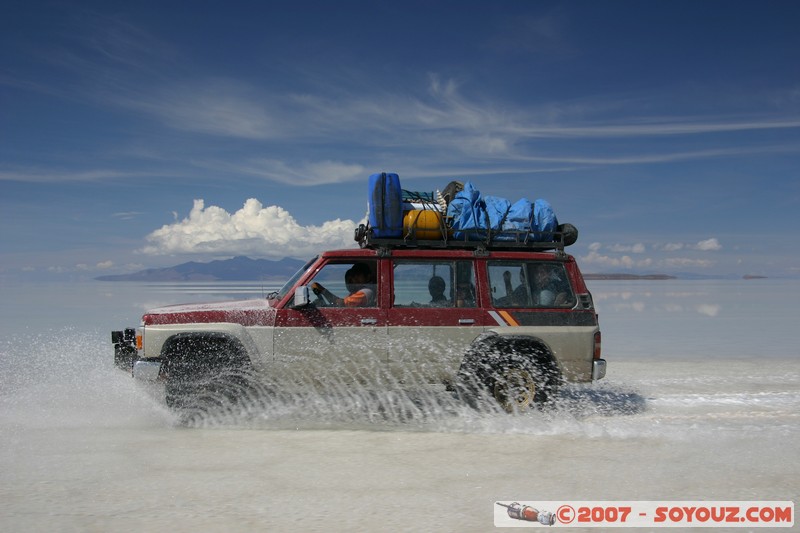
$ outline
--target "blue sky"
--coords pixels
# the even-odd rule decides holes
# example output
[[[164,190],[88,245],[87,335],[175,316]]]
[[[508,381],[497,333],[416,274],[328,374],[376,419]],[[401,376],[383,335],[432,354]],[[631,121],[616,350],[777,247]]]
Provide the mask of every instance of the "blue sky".
[[[404,189],[442,189],[451,179],[470,180],[486,195],[549,199],[560,221],[576,224],[582,234],[571,250],[585,272],[621,271],[800,277],[800,3],[785,1],[664,1],[250,2],[55,2],[6,0],[0,20],[0,279],[88,279],[100,275],[243,255],[268,258],[305,257],[323,248],[352,245],[353,226],[366,215],[367,177],[378,170],[399,172]]]

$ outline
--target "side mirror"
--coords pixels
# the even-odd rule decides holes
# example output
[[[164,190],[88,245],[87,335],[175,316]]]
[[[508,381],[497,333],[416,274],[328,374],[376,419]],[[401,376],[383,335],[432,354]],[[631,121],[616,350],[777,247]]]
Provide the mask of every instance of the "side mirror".
[[[300,286],[295,289],[293,308],[300,308],[309,305],[311,301],[308,286]]]

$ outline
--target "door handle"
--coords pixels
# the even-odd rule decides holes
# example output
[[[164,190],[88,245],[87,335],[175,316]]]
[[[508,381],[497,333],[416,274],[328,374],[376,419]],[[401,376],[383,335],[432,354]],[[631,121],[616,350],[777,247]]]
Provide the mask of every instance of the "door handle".
[[[361,324],[364,325],[373,325],[377,324],[377,319],[371,318],[363,318],[365,319],[361,319]]]
[[[462,319],[464,318],[458,320],[459,325],[470,325],[475,323],[475,320],[473,319]]]

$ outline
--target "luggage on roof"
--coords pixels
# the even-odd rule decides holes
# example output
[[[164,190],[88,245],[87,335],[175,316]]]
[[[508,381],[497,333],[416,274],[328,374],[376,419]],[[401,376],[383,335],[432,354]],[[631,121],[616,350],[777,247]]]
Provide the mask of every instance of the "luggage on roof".
[[[508,248],[562,249],[577,241],[577,228],[569,224],[560,225],[550,203],[543,199],[529,200],[524,197],[513,204],[503,197],[483,196],[471,182],[450,182],[443,192],[419,192],[400,189],[399,175],[392,173],[380,173],[370,176],[369,224],[356,229],[356,239],[362,247],[381,246]]]
[[[490,237],[496,241],[516,241],[520,239],[520,234],[530,234],[522,237],[526,240],[537,242],[551,242],[555,240],[555,235],[559,224],[551,205],[546,200],[538,199],[532,203],[524,197],[513,204],[506,199],[493,196],[483,196],[470,182],[466,182],[462,191],[456,194],[448,206],[447,215],[455,239],[484,240]]]
[[[403,231],[402,192],[398,174],[382,172],[374,174],[369,177],[369,225],[375,237],[384,238],[401,238]]]

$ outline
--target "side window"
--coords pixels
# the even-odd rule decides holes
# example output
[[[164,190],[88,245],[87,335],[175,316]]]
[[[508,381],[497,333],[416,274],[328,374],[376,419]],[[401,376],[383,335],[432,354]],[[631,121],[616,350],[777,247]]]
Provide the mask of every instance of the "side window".
[[[489,279],[492,303],[495,308],[515,307],[531,307],[531,298],[530,287],[527,282],[526,265],[522,262],[489,262],[488,267]]]
[[[576,302],[564,264],[558,263],[534,262],[527,265],[528,278],[530,279],[532,301],[534,306],[541,307],[573,307]]]
[[[474,307],[475,303],[474,294],[474,275],[471,262],[462,261],[456,262],[434,261],[423,262],[413,261],[397,261],[394,265],[394,292],[393,297],[394,307]]]
[[[316,273],[308,285],[315,298],[314,304],[320,307],[377,307],[377,300],[376,265],[375,261],[362,261],[358,262],[338,262],[326,264]]]
[[[531,307],[568,308],[574,306],[575,300],[564,265],[556,262],[523,262],[506,261],[502,262],[490,262],[488,266],[493,307]]]

